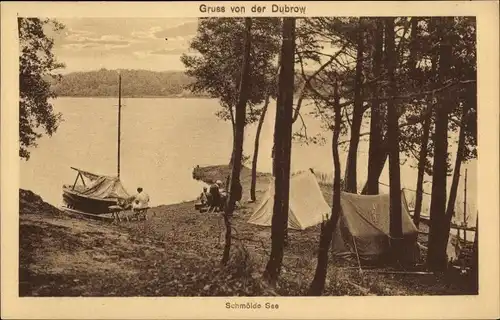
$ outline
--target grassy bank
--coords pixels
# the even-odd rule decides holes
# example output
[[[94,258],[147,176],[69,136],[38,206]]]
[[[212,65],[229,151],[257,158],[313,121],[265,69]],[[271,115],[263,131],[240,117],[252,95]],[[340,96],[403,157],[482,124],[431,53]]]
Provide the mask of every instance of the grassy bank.
[[[150,210],[150,219],[143,221],[123,222],[119,225],[90,220],[69,218],[27,191],[21,191],[20,234],[20,296],[256,296],[274,294],[262,285],[260,278],[270,253],[270,228],[254,226],[246,223],[258,203],[250,203],[248,193],[252,172],[247,168],[243,168],[241,177],[244,193],[242,204],[233,218],[234,236],[231,260],[227,267],[221,267],[219,263],[222,253],[224,226],[220,214],[200,213],[194,209],[194,201],[156,207]],[[355,267],[355,263],[341,263],[332,260],[330,264],[325,295],[395,295],[466,294],[471,292],[466,283],[455,274],[427,275],[403,275],[366,272],[361,275]],[[290,243],[285,252],[281,279],[275,293],[281,295],[304,295],[314,274],[319,236],[319,226],[303,231],[289,231]],[[209,183],[218,180],[224,181],[229,172],[228,166],[212,166],[194,169],[193,178]],[[267,188],[270,176],[266,174],[258,174],[257,185],[257,199],[259,200]],[[331,203],[331,192],[328,186],[322,185],[325,199]]]

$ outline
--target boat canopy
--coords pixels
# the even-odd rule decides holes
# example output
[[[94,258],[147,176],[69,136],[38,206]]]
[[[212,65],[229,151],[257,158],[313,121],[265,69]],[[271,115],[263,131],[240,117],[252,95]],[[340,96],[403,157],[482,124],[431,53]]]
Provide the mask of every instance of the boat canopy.
[[[84,176],[92,182],[88,186],[79,192],[82,196],[83,195],[94,198],[101,199],[128,199],[130,196],[122,185],[121,181],[118,177],[108,176],[101,175],[71,167],[83,176]]]

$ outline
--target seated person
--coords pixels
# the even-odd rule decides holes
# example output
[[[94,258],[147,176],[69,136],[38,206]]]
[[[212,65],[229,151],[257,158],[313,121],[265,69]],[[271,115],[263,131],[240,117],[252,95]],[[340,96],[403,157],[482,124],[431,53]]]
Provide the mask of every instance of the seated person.
[[[196,203],[195,204],[195,209],[200,210],[200,212],[203,212],[209,209],[211,205],[212,201],[212,197],[210,193],[208,192],[207,187],[203,187],[203,191],[202,192],[198,198],[198,202]]]
[[[203,189],[202,193],[201,193],[199,198],[202,205],[206,205],[208,204],[208,200],[209,194],[207,190],[207,187],[203,187]]]
[[[132,209],[136,215],[143,213],[149,208],[149,203],[150,199],[148,194],[144,192],[143,193],[143,188],[139,187],[138,189],[137,187],[137,194],[131,197],[130,200],[132,200]]]
[[[219,179],[216,183],[211,185],[209,190],[210,198],[211,198],[210,205],[210,209],[218,210],[220,207],[221,200],[220,185],[222,184],[220,180]]]

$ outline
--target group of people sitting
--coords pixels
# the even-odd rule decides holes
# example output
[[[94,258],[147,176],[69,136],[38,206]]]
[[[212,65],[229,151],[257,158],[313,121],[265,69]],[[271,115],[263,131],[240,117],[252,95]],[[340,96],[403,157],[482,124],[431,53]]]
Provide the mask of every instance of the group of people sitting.
[[[200,207],[206,207],[209,212],[215,212],[224,211],[225,205],[227,198],[228,194],[226,190],[223,186],[221,180],[217,180],[217,181],[209,186],[209,188],[203,186],[203,190],[200,195],[199,200]]]
[[[220,212],[225,210],[225,207],[229,194],[226,188],[225,189],[221,180],[218,180],[208,187],[204,187],[202,193],[200,194],[199,201],[197,205],[198,209],[206,208],[210,212]],[[141,215],[146,220],[146,214],[149,207],[149,203],[150,199],[148,194],[139,186],[136,194],[127,199],[122,199],[117,201],[117,204],[109,207],[110,211],[117,220],[120,220],[118,213],[131,210],[136,218],[139,219]],[[236,197],[236,202],[240,202],[242,197],[242,187],[239,181],[234,189]],[[229,176],[225,184],[229,186]]]
[[[203,191],[200,195],[198,205],[199,209],[207,208],[208,212],[215,212],[224,211],[227,200],[229,193],[226,188],[224,188],[221,180],[217,180],[216,182],[212,184],[208,187],[203,187]],[[236,200],[237,202],[241,201],[241,184],[238,183],[238,189],[233,191],[236,193]],[[229,179],[228,177],[226,184],[227,186],[229,183]]]

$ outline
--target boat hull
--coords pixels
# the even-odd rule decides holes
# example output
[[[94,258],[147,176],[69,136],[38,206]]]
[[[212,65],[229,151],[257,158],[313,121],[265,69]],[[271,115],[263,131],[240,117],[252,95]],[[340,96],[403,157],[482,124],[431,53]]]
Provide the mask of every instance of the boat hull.
[[[68,188],[63,188],[63,200],[68,208],[73,209],[84,212],[95,214],[104,214],[109,213],[109,206],[117,205],[117,200],[113,199],[97,199],[88,197]]]

